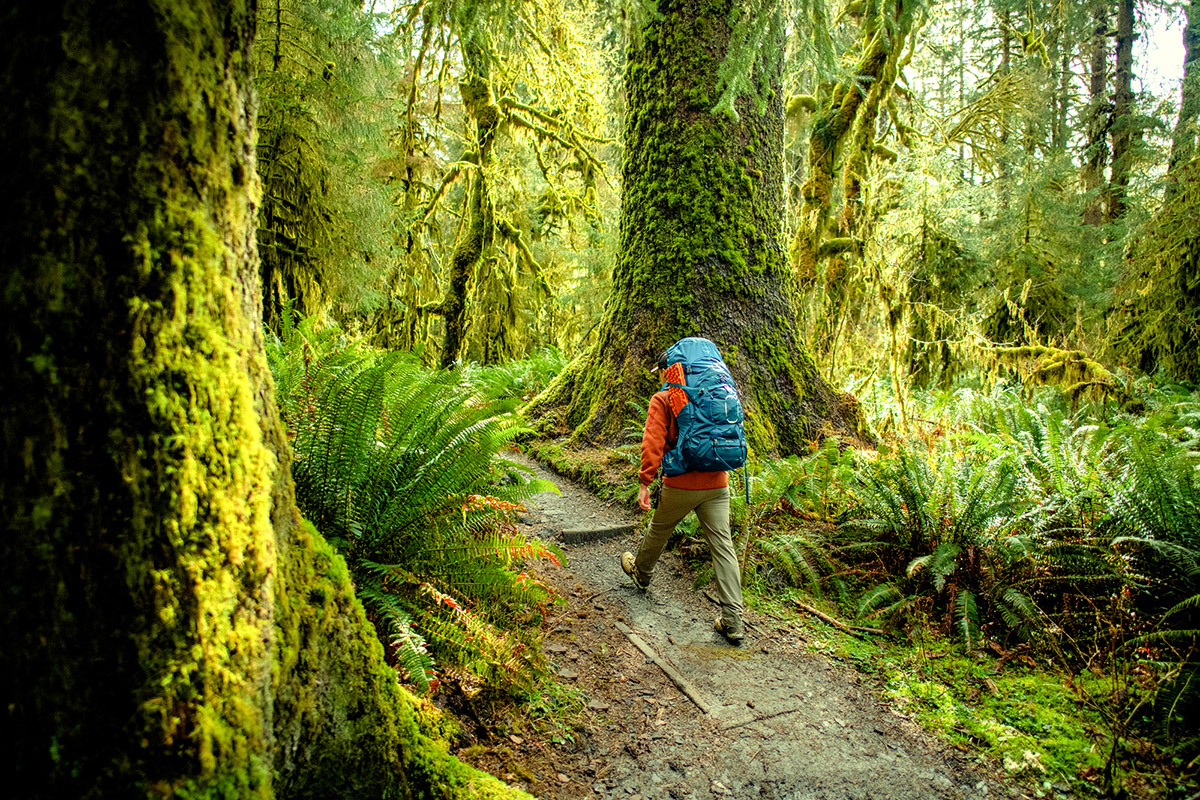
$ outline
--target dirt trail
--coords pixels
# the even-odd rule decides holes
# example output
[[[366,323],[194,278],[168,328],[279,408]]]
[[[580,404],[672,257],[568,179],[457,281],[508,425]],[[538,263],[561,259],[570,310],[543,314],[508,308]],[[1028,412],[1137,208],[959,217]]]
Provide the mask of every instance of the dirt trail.
[[[884,800],[973,799],[1022,795],[1019,790],[999,784],[975,760],[933,740],[912,723],[887,710],[855,671],[808,653],[798,624],[784,625],[748,610],[747,638],[741,648],[730,647],[711,627],[717,611],[705,588],[692,589],[690,574],[671,550],[663,555],[648,593],[639,592],[619,569],[619,553],[634,548],[645,518],[604,502],[525,457],[513,456],[562,488],[562,496],[546,493],[534,497],[522,524],[528,534],[561,542],[563,530],[611,528],[636,523],[635,531],[613,539],[566,546],[567,565],[540,572],[571,600],[557,610],[546,648],[563,681],[576,685],[589,700],[586,727],[576,742],[554,745],[517,735],[503,748],[494,771],[540,797],[687,798],[776,798],[780,800]],[[689,684],[708,713],[683,694],[654,661],[638,649],[617,623],[624,623]]]

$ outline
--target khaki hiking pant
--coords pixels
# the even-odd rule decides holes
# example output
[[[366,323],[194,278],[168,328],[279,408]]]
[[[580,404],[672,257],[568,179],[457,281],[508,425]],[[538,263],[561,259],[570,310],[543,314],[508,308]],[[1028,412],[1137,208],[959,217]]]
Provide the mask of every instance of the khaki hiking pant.
[[[743,631],[742,618],[743,605],[740,570],[731,535],[729,507],[729,491],[727,487],[705,490],[689,490],[663,486],[658,505],[637,552],[635,567],[638,579],[643,585],[649,583],[654,568],[671,534],[677,525],[691,511],[695,511],[710,550],[722,612],[722,621],[726,631],[735,635]]]

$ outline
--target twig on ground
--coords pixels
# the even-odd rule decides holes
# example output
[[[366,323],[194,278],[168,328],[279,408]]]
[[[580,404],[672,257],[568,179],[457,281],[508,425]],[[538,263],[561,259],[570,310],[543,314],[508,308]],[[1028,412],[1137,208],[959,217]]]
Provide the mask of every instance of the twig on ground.
[[[614,587],[610,587],[593,593],[584,598],[583,598],[578,602],[582,603],[586,603],[599,596],[607,593],[613,590]]]
[[[837,628],[857,637],[860,632],[878,635],[882,635],[886,632],[881,629],[859,626],[847,625],[824,613],[798,600],[793,599],[793,602],[802,610]]]
[[[668,664],[643,640],[628,627],[619,621],[614,621],[615,625],[644,655],[652,660],[672,681],[680,690],[686,696],[706,715],[710,714],[710,710],[698,693],[690,684],[675,668]]]
[[[726,731],[747,725],[800,711],[804,707],[799,706],[765,714],[752,716],[751,718],[735,721],[721,726],[721,731]]]

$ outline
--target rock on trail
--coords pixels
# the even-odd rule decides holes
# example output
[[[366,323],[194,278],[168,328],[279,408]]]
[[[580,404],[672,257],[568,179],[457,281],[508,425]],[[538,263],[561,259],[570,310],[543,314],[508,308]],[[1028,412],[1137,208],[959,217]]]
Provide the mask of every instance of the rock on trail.
[[[1019,789],[1002,785],[977,760],[939,742],[881,704],[855,671],[807,652],[802,627],[782,625],[747,610],[747,638],[740,648],[730,647],[712,627],[717,608],[704,586],[694,590],[690,574],[671,550],[663,555],[648,592],[639,592],[619,568],[619,553],[635,547],[647,519],[605,502],[519,453],[508,455],[559,486],[563,494],[543,493],[531,499],[523,528],[530,535],[562,543],[569,561],[561,568],[538,566],[542,576],[570,600],[555,610],[545,648],[562,681],[578,688],[585,695],[587,723],[577,741],[558,746],[549,769],[532,766],[523,776],[501,775],[540,797],[681,798],[770,798],[780,800],[973,800],[1023,795]]]

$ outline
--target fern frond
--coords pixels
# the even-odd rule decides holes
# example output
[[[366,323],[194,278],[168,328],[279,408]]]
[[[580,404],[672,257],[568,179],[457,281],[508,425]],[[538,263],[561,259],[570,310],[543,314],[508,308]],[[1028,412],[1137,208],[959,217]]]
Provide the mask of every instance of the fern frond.
[[[956,615],[955,620],[956,630],[966,645],[968,650],[975,648],[980,638],[980,625],[979,614],[974,593],[967,590],[961,590],[957,596],[955,604]]]
[[[895,585],[888,583],[879,585],[865,592],[859,600],[856,613],[859,618],[890,616],[897,614],[905,609],[912,600]]]
[[[422,691],[427,690],[434,675],[434,663],[428,652],[425,640],[413,628],[413,620],[393,594],[389,593],[373,581],[360,581],[355,590],[369,613],[381,620],[390,637],[390,641],[386,643],[411,683]]]
[[[474,599],[496,609],[494,619],[509,624],[520,609],[537,610],[552,599],[551,591],[524,571],[523,562],[542,558],[561,559],[561,552],[516,535],[507,521],[522,499],[551,487],[510,462],[498,465],[498,455],[522,430],[456,372],[426,371],[411,355],[376,351],[326,334],[316,335],[307,321],[286,330],[289,339],[276,341],[269,360],[282,388],[279,398],[294,452],[293,465],[297,501],[305,515],[344,553],[362,596],[415,685],[424,686],[418,674],[432,668],[421,660],[426,642],[443,664],[480,665],[499,683],[524,683],[536,666],[537,656],[517,638],[466,608]],[[517,670],[507,680],[505,668]]]
[[[777,534],[761,538],[757,544],[769,564],[782,570],[788,577],[792,585],[803,588],[818,597],[822,596],[822,579],[833,572],[833,566],[822,543],[812,538],[808,533]]]

